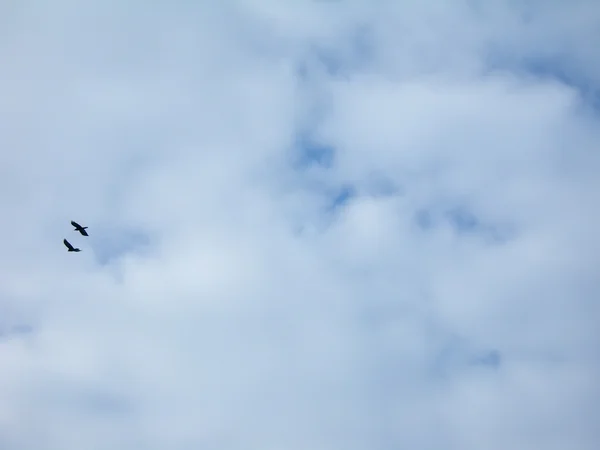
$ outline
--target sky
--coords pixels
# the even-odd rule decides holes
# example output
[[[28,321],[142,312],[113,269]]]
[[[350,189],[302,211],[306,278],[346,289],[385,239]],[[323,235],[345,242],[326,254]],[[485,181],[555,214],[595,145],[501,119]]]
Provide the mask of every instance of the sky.
[[[271,1],[267,0],[82,2],[28,0],[0,5],[0,180],[2,251],[0,255],[0,449],[5,450],[259,450],[506,450],[596,450],[600,444],[600,276],[600,176],[600,58],[600,11],[595,0],[549,1]],[[88,226],[89,238],[74,232],[71,219]],[[83,251],[66,252],[64,237]]]

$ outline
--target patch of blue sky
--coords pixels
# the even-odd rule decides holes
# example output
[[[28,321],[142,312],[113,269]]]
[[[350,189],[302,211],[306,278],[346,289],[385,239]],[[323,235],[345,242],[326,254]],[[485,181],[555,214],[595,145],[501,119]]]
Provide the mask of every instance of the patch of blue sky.
[[[600,113],[600,86],[591,76],[578,69],[577,65],[573,59],[560,54],[550,55],[515,55],[498,47],[489,49],[486,60],[486,72],[506,71],[517,76],[532,76],[541,80],[547,80],[554,81],[569,87],[578,93],[583,104],[590,108],[596,113]]]
[[[332,168],[335,160],[335,151],[334,147],[328,144],[320,142],[312,137],[309,133],[299,133],[296,138],[294,149],[293,166],[297,169],[304,169],[316,166],[327,169]]]
[[[496,370],[500,368],[503,362],[503,355],[500,350],[493,348],[478,348],[475,344],[467,342],[465,339],[456,338],[448,338],[438,352],[433,361],[432,370],[434,377],[443,379],[455,373],[477,368]]]
[[[486,350],[487,351],[480,352],[469,357],[468,363],[469,365],[486,367],[494,369],[498,369],[502,363],[502,353],[496,349]]]
[[[330,212],[334,212],[338,209],[346,205],[357,195],[357,191],[354,186],[347,184],[349,185],[343,185],[339,187],[334,190],[331,196],[331,201],[327,209]]]
[[[371,34],[369,28],[364,26],[358,26],[350,33],[349,38],[343,51],[332,51],[325,47],[315,47],[313,51],[315,59],[319,64],[330,76],[339,77],[345,77],[350,75],[363,69],[371,63],[375,54],[371,38]]]
[[[394,181],[388,176],[380,172],[371,172],[365,179],[360,189],[367,195],[374,197],[385,197],[402,194],[403,192],[403,186],[400,185],[398,181]]]
[[[584,103],[592,108],[598,113],[600,113],[600,86],[583,73],[576,70],[572,65],[554,58],[533,58],[523,61],[522,66],[524,70],[542,79],[552,79],[568,86],[577,91]]]
[[[467,205],[458,203],[454,204],[423,207],[416,211],[414,218],[416,224],[421,230],[426,232],[431,231],[440,227],[450,227],[458,236],[478,236],[491,243],[497,244],[505,242],[513,237],[514,229],[508,224],[500,224],[488,222]]]
[[[305,92],[309,105],[303,128],[297,134],[294,144],[295,153],[294,164],[297,169],[302,169],[315,165],[326,168],[331,168],[334,162],[335,154],[334,147],[320,140],[316,137],[318,126],[328,112],[326,94],[322,89],[322,79],[320,75],[324,74],[331,79],[348,76],[353,73],[361,70],[371,63],[374,55],[374,46],[371,41],[369,28],[365,26],[357,26],[349,35],[348,43],[341,49],[333,50],[325,45],[313,45],[305,57],[296,64],[296,75],[301,87]]]
[[[376,54],[375,49],[376,47],[373,42],[371,30],[368,26],[359,24],[347,33],[347,40],[341,45],[327,45],[327,43],[320,43],[310,45],[307,53],[304,58],[297,66],[297,74],[300,80],[305,81],[310,79],[314,73],[324,73],[331,77],[346,77],[367,67],[372,63]]]

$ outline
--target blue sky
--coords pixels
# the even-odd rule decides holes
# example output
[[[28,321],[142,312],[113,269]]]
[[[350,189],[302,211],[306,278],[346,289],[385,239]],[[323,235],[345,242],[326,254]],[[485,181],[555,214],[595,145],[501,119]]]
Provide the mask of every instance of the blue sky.
[[[389,2],[384,1],[280,2],[227,0],[222,2],[94,3],[76,6],[61,1],[1,7],[0,55],[7,63],[0,76],[2,230],[6,237],[0,263],[0,447],[7,450],[302,449],[386,450],[400,448],[466,450],[545,449],[596,450],[600,444],[600,417],[598,304],[600,155],[597,95],[600,86],[599,37],[600,10],[595,1],[549,2]],[[87,239],[72,230],[70,219],[90,227]],[[84,250],[77,254],[66,253],[63,237]]]

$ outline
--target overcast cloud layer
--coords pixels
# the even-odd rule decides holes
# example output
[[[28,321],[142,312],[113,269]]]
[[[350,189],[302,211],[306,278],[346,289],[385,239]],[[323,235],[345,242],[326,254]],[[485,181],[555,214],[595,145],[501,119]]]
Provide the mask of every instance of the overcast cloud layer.
[[[4,2],[0,9],[0,155],[3,251],[0,256],[0,450],[398,450],[594,450],[600,448],[600,307],[600,245],[599,8],[596,0],[463,2],[327,1],[101,2]],[[88,239],[71,230],[70,219],[89,226]],[[61,241],[66,237],[83,252],[67,253]]]

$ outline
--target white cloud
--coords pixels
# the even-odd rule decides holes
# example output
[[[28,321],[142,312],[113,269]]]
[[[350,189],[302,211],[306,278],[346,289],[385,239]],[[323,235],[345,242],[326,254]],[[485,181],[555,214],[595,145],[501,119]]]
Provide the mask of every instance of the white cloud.
[[[553,3],[497,1],[478,6],[454,1],[442,7],[388,2],[319,2],[280,6],[261,1],[230,2],[209,6],[175,3],[154,6],[99,3],[90,8],[30,3],[0,13],[7,25],[0,39],[0,51],[7,65],[0,79],[2,233],[5,237],[0,276],[0,447],[7,450],[52,449],[239,449],[243,448],[332,449],[446,448],[453,449],[596,449],[598,442],[598,293],[598,143],[597,114],[586,95],[597,89],[598,67],[591,54],[599,11],[594,2],[581,0],[571,8]],[[296,164],[303,150],[297,142],[334,149],[332,165]],[[90,238],[82,238],[69,228],[71,218],[89,226]],[[61,242],[65,236],[84,251],[69,255]],[[527,63],[538,60],[553,62],[536,74]],[[335,197],[349,185],[351,196],[335,204]]]

